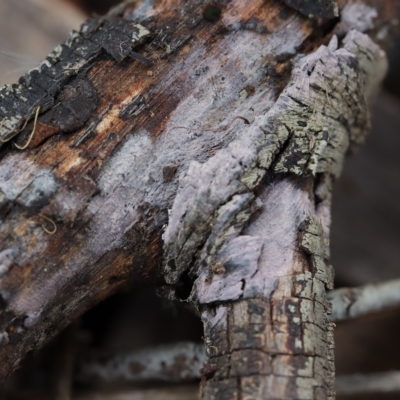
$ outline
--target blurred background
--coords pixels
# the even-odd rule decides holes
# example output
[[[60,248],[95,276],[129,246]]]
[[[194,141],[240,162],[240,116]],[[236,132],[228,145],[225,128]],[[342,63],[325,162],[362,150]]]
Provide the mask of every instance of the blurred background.
[[[343,173],[334,190],[331,254],[336,273],[336,287],[356,286],[400,277],[400,74],[400,39],[390,51],[390,70],[381,93],[372,110],[373,127],[365,145],[361,147],[357,155],[348,157]],[[153,289],[140,287],[114,296],[83,316],[77,329],[80,343],[87,346],[123,351],[161,343],[169,343],[182,340],[201,341],[202,329],[200,321],[191,311],[168,306],[158,298]],[[106,13],[119,0],[0,0],[0,85],[16,82],[23,73],[37,65],[55,46],[63,41],[71,30],[78,27],[87,17]],[[400,370],[400,308],[351,321],[338,323],[336,330],[336,363],[338,375],[355,373]],[[32,354],[26,361],[24,366],[0,392],[0,399],[55,399],[51,396],[52,376],[47,372],[60,362],[60,354],[68,341],[60,337],[37,354]],[[134,388],[123,384],[77,383],[74,388],[74,399],[157,399],[157,391],[148,390],[144,387]],[[169,388],[161,394],[162,399],[197,399],[196,385]],[[400,393],[395,394],[337,397],[341,399],[400,399]]]

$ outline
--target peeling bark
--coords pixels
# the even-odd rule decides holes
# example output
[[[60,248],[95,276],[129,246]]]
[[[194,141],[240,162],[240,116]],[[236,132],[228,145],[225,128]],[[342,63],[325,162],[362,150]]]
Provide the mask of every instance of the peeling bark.
[[[343,48],[338,48],[337,38],[333,37],[328,47],[322,46],[315,52],[303,58],[292,72],[292,78],[276,102],[264,116],[257,117],[245,134],[202,164],[192,162],[180,183],[164,238],[168,258],[166,272],[167,281],[175,285],[188,267],[195,282],[190,298],[197,304],[202,313],[209,364],[215,368],[215,373],[204,381],[203,398],[239,398],[243,396],[258,398],[329,398],[334,397],[333,328],[328,318],[332,308],[324,293],[333,287],[333,270],[329,263],[328,236],[331,181],[339,176],[345,154],[350,146],[362,142],[368,129],[368,107],[366,99],[386,71],[386,56],[367,36],[352,30],[343,40]],[[251,207],[257,196],[259,203],[257,213]],[[264,179],[264,188],[257,192]]]
[[[16,85],[2,89],[1,103],[0,196],[1,229],[0,270],[0,380],[4,380],[18,365],[23,355],[41,345],[89,307],[130,282],[156,282],[170,298],[189,301],[197,306],[204,322],[208,364],[203,370],[202,399],[276,398],[318,399],[334,397],[333,341],[326,290],[332,288],[333,270],[329,263],[329,238],[331,183],[340,173],[346,151],[362,142],[369,126],[367,96],[375,90],[386,69],[385,53],[362,30],[376,36],[383,25],[389,27],[386,42],[390,39],[390,21],[400,10],[391,2],[369,2],[369,7],[379,7],[379,15],[372,28],[360,27],[345,14],[353,2],[341,2],[343,21],[327,26],[323,20],[310,20],[277,1],[184,2],[167,0],[137,5],[129,2],[101,21],[91,20]]]

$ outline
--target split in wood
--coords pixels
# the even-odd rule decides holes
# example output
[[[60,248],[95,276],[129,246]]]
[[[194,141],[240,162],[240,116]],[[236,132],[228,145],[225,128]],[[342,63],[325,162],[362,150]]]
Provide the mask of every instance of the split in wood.
[[[77,147],[83,143],[95,130],[96,128],[102,120],[103,118],[111,108],[111,104],[108,104],[104,109],[89,125],[82,135],[77,138],[71,145],[71,147]]]
[[[243,120],[245,124],[250,125],[251,123],[247,118],[240,116],[236,116],[228,125],[227,127],[219,129],[198,128],[193,128],[185,126],[174,126],[169,129],[167,133],[168,134],[171,130],[176,129],[185,129],[190,131],[211,132],[217,133],[224,132],[230,129],[235,120],[239,119]]]

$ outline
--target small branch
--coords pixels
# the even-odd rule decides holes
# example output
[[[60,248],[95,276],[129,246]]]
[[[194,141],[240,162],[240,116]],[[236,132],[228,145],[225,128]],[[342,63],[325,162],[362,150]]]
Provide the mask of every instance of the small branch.
[[[200,378],[200,370],[206,361],[205,349],[202,343],[181,342],[173,344],[138,350],[138,351],[123,353],[113,353],[101,351],[95,351],[91,352],[82,359],[79,364],[79,368],[78,379],[85,381],[96,379],[105,382],[125,380],[124,381],[136,382],[153,380],[175,382],[189,381]]]
[[[377,312],[390,307],[400,306],[400,279],[382,283],[366,285],[361,287],[351,288],[342,288],[328,293],[328,297],[332,304],[333,311],[331,316],[334,321],[339,321],[347,319],[354,318],[373,312]]]
[[[367,374],[346,375],[337,377],[336,384],[336,389],[337,395],[343,395],[364,394],[377,393],[400,392],[400,371],[392,371],[388,372]]]

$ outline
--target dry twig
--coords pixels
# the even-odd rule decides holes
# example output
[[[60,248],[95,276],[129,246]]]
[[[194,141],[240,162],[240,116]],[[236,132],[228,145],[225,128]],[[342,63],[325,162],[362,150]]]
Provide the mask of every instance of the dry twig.
[[[328,298],[332,303],[333,310],[331,316],[334,321],[339,321],[347,319],[354,318],[373,312],[377,312],[384,309],[400,305],[400,279],[353,288],[343,288],[333,291],[328,294]]]

